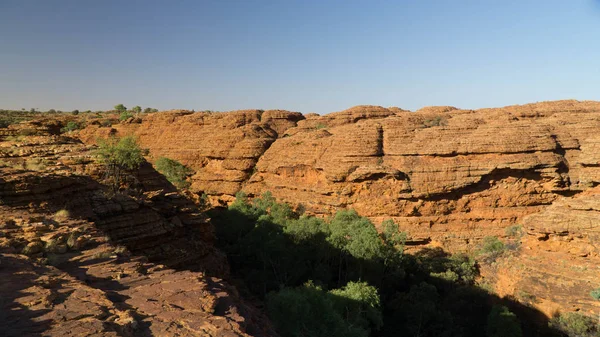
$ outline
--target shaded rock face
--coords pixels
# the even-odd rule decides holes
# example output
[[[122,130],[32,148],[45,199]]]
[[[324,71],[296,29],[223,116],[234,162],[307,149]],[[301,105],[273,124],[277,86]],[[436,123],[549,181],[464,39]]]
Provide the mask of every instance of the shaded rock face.
[[[3,336],[118,336],[221,336],[274,335],[257,310],[242,303],[235,289],[222,280],[229,275],[226,257],[213,247],[214,235],[212,226],[194,200],[196,195],[180,193],[147,163],[126,179],[131,184],[127,194],[110,195],[102,184],[102,168],[94,161],[93,148],[73,138],[55,134],[52,121],[36,121],[1,129],[0,142],[0,321],[5,322]]]

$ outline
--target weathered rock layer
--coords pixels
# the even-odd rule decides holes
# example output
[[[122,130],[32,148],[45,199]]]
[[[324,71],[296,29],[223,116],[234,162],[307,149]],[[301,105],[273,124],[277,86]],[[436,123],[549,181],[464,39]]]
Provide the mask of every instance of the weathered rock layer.
[[[323,116],[277,111],[243,111],[213,114],[184,112],[160,113],[109,127],[91,126],[79,134],[84,143],[93,143],[98,136],[134,134],[154,157],[165,156],[179,160],[193,169],[192,190],[210,195],[213,201],[229,202],[238,190],[254,195],[270,190],[275,197],[314,213],[326,215],[340,208],[352,208],[378,222],[386,218],[394,218],[413,240],[408,243],[437,245],[456,251],[474,251],[483,237],[491,235],[505,238],[505,228],[519,224],[528,224],[528,235],[524,239],[524,258],[531,252],[535,260],[541,256],[548,261],[568,261],[570,268],[578,268],[577,281],[571,281],[567,270],[552,272],[552,263],[530,263],[520,285],[562,308],[591,310],[592,303],[582,299],[599,271],[588,262],[598,258],[592,223],[599,218],[597,212],[583,211],[567,203],[587,202],[600,180],[600,102],[556,101],[492,109],[464,110],[451,107],[431,107],[412,112],[394,108],[362,106]],[[563,221],[580,224],[567,235],[558,230],[540,242],[539,235],[545,237],[546,226],[557,228],[564,225]],[[551,280],[551,272],[557,282],[536,288],[534,280]],[[549,288],[568,283],[555,297],[548,295]],[[558,251],[548,245],[555,241],[568,240]],[[515,277],[523,272],[513,270],[507,277]],[[581,291],[568,295],[576,286]]]

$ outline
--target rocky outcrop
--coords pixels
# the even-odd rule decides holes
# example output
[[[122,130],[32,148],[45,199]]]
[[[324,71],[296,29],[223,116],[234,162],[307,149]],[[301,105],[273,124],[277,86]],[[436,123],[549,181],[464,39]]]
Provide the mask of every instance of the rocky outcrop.
[[[416,112],[373,106],[361,106],[323,116],[274,111],[249,110],[226,113],[171,112],[145,116],[141,124],[124,123],[108,127],[93,126],[81,132],[80,137],[87,143],[93,143],[98,136],[135,134],[154,157],[165,156],[181,161],[195,170],[192,180],[192,190],[212,196],[214,200],[229,201],[239,189],[255,195],[268,190],[279,199],[298,205],[313,213],[328,214],[336,209],[350,207],[378,221],[388,217],[394,218],[417,241],[429,241],[455,249],[469,250],[484,235],[502,235],[504,228],[519,222],[525,215],[535,213],[561,196],[576,194],[598,183],[600,176],[596,147],[599,142],[595,131],[599,126],[600,102],[559,101],[493,109],[463,110],[452,107],[427,107]]]
[[[595,192],[594,186],[600,184],[600,157],[599,152],[600,102],[570,100],[540,103],[491,109],[464,110],[453,107],[428,107],[412,112],[396,108],[361,106],[322,116],[283,112],[243,111],[213,114],[184,112],[163,113],[144,117],[140,124],[124,123],[110,127],[92,126],[79,134],[86,144],[92,144],[97,136],[135,134],[154,157],[165,156],[179,160],[193,168],[192,190],[198,193],[207,193],[214,202],[229,202],[240,189],[254,196],[269,190],[278,199],[301,207],[311,213],[327,215],[341,208],[352,208],[378,222],[392,217],[410,236],[409,246],[427,244],[457,251],[476,252],[481,239],[489,235],[507,239],[506,228],[521,224],[527,227],[518,263],[511,264],[501,272],[495,269],[485,277],[495,279],[499,293],[525,298],[529,292],[545,302],[536,303],[549,314],[558,307],[565,309],[595,310],[587,295],[598,272],[595,268],[595,229],[585,222],[595,217],[595,211],[579,209]],[[572,221],[583,223],[575,230],[560,227]],[[514,269],[522,265],[529,271]]]
[[[257,336],[273,334],[259,312],[243,303],[236,290],[224,281],[229,272],[225,256],[213,247],[214,235],[212,226],[195,200],[196,195],[180,193],[147,163],[127,178],[130,187],[123,193],[113,195],[102,183],[103,171],[94,158],[94,147],[85,145],[73,137],[56,135],[48,121],[35,121],[4,129],[0,144],[0,319],[7,324],[3,336],[32,336],[42,333],[46,336],[244,336],[249,333]]]
[[[600,288],[600,245],[600,188],[596,187],[572,198],[561,198],[540,212],[523,218],[522,225],[524,234],[517,247],[517,252],[503,259],[491,270],[486,270],[486,275],[495,281],[497,292],[502,295],[509,295],[542,309],[548,316],[561,311],[578,311],[591,316],[596,316],[600,310],[600,303],[589,296],[592,290]]]
[[[109,127],[93,126],[82,131],[79,135],[85,143],[94,143],[98,137],[106,137],[111,134],[121,135],[132,134],[138,137],[141,144],[151,150],[151,160],[163,156],[178,160],[194,169],[196,174],[192,177],[192,189],[219,196],[232,196],[241,189],[244,182],[250,177],[258,159],[281,134],[305,117],[298,113],[276,110],[265,111],[259,110],[245,110],[227,113],[212,113],[168,112],[146,116],[141,124],[123,123]]]

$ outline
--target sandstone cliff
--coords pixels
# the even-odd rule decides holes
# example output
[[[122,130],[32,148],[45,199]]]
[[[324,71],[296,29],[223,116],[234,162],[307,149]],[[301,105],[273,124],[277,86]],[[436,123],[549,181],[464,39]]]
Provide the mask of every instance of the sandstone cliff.
[[[26,123],[0,130],[0,319],[3,323],[3,336],[95,336],[225,336],[268,335],[272,334],[258,312],[242,302],[235,289],[222,280],[229,272],[225,256],[213,247],[214,236],[212,226],[193,200],[194,196],[180,193],[146,163],[132,178],[130,195],[109,196],[100,183],[102,171],[93,159],[93,147],[67,136],[59,135],[60,123],[51,119]]]
[[[554,213],[563,211],[565,219],[583,220],[571,206],[563,206],[572,200],[586,200],[600,180],[600,154],[598,150],[600,122],[600,102],[556,101],[492,109],[463,110],[452,107],[430,107],[411,112],[396,108],[361,106],[322,116],[279,111],[240,111],[228,113],[212,113],[170,112],[146,116],[141,120],[132,120],[110,127],[92,126],[80,132],[79,137],[87,144],[92,144],[98,136],[134,134],[149,150],[153,159],[163,156],[179,160],[193,168],[192,191],[209,194],[214,202],[228,202],[239,189],[255,195],[270,190],[276,198],[304,208],[309,212],[326,215],[340,208],[352,208],[378,222],[393,217],[410,236],[412,245],[425,244],[440,246],[455,251],[474,251],[483,237],[491,235],[504,238],[506,227],[534,222],[523,242],[525,260],[530,253],[549,262],[531,263],[527,273],[517,270],[507,274],[510,279],[523,276],[518,287],[498,285],[512,295],[523,287],[551,302],[547,307],[592,310],[594,304],[584,299],[599,271],[590,267],[598,256],[594,235],[596,214],[588,211],[589,224],[577,227],[576,234],[549,234],[546,241],[545,227],[554,228],[563,220]],[[548,295],[552,284],[536,287],[533,280],[547,280],[555,261],[564,261],[572,268],[579,268],[577,279],[591,281],[584,284],[568,281],[572,277],[566,269],[554,275],[557,281],[553,285],[571,284],[555,296]],[[556,240],[566,240],[575,237],[558,250],[548,247]],[[559,254],[570,254],[568,260]],[[580,290],[568,296],[575,287]]]

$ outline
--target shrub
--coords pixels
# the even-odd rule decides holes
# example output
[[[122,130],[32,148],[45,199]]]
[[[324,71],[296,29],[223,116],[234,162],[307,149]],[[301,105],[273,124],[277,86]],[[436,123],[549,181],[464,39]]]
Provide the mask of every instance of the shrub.
[[[98,140],[98,149],[96,153],[100,161],[105,166],[105,180],[114,191],[119,189],[125,173],[138,169],[144,160],[144,152],[140,147],[132,136],[128,136],[120,139],[114,137],[103,140]]]
[[[165,176],[167,180],[180,189],[187,188],[191,185],[186,179],[191,173],[192,175],[192,170],[186,166],[175,160],[164,157],[160,157],[155,164],[156,170]]]
[[[520,238],[523,234],[523,230],[521,225],[513,225],[515,226],[510,226],[505,229],[505,233],[508,237],[515,238]]]
[[[77,110],[73,110],[72,113],[72,115],[78,115],[79,114],[79,110],[75,109]]]
[[[519,320],[515,314],[510,311],[506,306],[494,306],[487,318],[486,337],[519,337],[523,336]]]
[[[343,288],[327,292],[310,281],[303,286],[296,288],[286,288],[278,292],[270,293],[267,297],[267,310],[269,315],[283,337],[301,337],[308,336],[321,337],[338,336],[367,337],[372,328],[377,329],[382,325],[379,296],[375,288],[361,282],[354,283],[350,282]]]
[[[488,236],[484,238],[481,249],[480,249],[478,254],[485,255],[486,259],[492,262],[501,255],[505,251],[506,247],[503,242],[498,239],[497,237],[493,236]]]
[[[600,331],[593,318],[577,313],[572,312],[564,314],[557,315],[550,320],[549,325],[554,328],[561,331],[570,337],[596,337],[600,335]]]
[[[79,124],[73,121],[69,121],[65,127],[61,128],[61,130],[60,130],[62,133],[69,132],[76,130],[80,128]]]
[[[109,119],[105,119],[100,122],[101,126],[105,127],[109,127],[112,126],[112,121]]]
[[[124,111],[120,113],[119,120],[122,121],[126,120],[134,116],[133,115],[133,114],[127,111]]]
[[[441,116],[437,116],[431,119],[428,119],[423,122],[423,126],[424,128],[428,128],[436,126],[445,126],[449,123],[447,123],[447,119]]]
[[[53,219],[57,221],[65,220],[70,216],[70,212],[69,211],[65,209],[62,209],[53,214]]]
[[[6,128],[16,122],[12,119],[3,117],[1,118],[0,119],[0,128]]]

